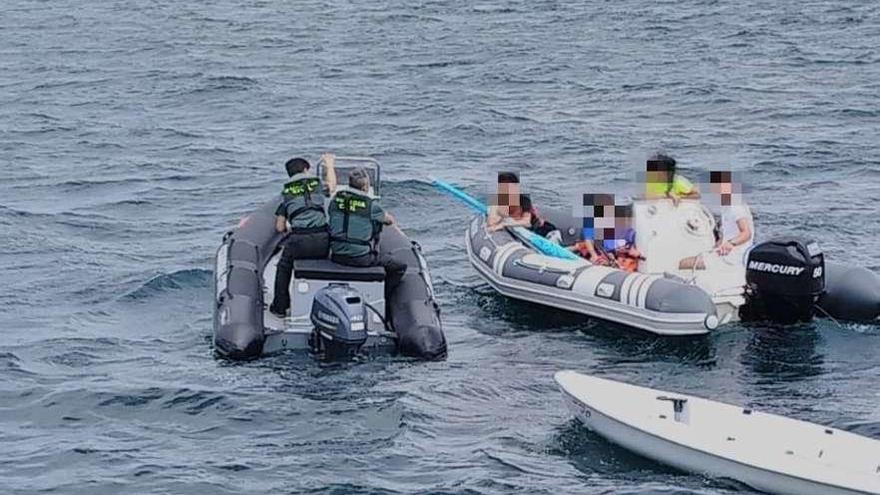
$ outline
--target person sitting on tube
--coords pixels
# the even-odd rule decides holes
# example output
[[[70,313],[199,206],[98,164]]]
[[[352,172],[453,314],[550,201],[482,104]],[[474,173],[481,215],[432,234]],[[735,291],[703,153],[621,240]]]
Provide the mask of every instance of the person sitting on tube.
[[[562,243],[562,234],[554,224],[542,217],[534,206],[529,195],[520,193],[519,178],[514,172],[500,172],[498,176],[498,184],[496,200],[488,211],[487,228],[491,233],[510,226],[521,226],[558,244]]]
[[[754,224],[751,210],[744,200],[742,192],[742,184],[733,180],[733,174],[729,171],[710,171],[710,187],[712,192],[718,195],[721,208],[721,235],[716,244],[715,252],[730,263],[737,263],[744,264],[747,255],[754,242]],[[683,258],[679,264],[680,269],[705,269],[705,263],[702,256]]]
[[[521,194],[519,178],[517,174],[513,172],[499,172],[497,178],[497,192],[489,208],[487,218],[487,228],[489,232],[494,232],[511,225],[519,225],[525,227],[530,226],[530,220],[522,218],[518,219],[513,218],[512,212],[520,211],[520,204]]]

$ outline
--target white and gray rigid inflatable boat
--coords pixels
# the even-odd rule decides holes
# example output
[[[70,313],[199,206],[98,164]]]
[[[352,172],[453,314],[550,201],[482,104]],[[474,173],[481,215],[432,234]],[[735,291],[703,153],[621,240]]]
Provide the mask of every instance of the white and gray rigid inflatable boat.
[[[506,296],[603,319],[663,335],[692,335],[705,334],[717,326],[716,308],[708,294],[698,287],[658,274],[632,273],[613,268],[594,265],[583,259],[565,260],[541,254],[506,230],[487,232],[484,216],[477,216],[472,219],[466,235],[467,252],[471,263],[477,271],[495,290]]]
[[[716,219],[699,201],[686,200],[676,206],[669,200],[635,200],[633,207],[633,227],[636,233],[636,245],[645,257],[635,273],[592,264],[582,259],[561,259],[543,254],[507,229],[489,232],[483,215],[474,216],[467,229],[465,239],[469,261],[483,279],[498,292],[509,297],[606,320],[660,335],[705,335],[719,326],[745,318],[788,323],[807,320],[815,315],[864,322],[877,322],[880,315],[880,276],[865,268],[826,263],[817,242],[795,238],[777,238],[756,246],[745,261],[721,257],[714,253]],[[543,216],[560,229],[563,245],[570,246],[582,239],[582,219],[568,211],[542,209]],[[679,260],[693,256],[703,258],[706,269],[679,269]]]

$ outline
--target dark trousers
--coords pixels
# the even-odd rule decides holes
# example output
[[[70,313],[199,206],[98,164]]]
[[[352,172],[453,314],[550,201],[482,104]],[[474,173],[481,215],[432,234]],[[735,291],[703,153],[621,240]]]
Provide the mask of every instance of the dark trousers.
[[[322,259],[328,257],[330,240],[329,233],[326,229],[312,231],[296,232],[291,233],[286,240],[277,269],[274,290],[274,299],[270,308],[273,313],[284,314],[290,306],[289,288],[294,266],[294,259]]]
[[[407,265],[394,259],[390,256],[386,254],[371,254],[355,257],[342,256],[333,254],[330,259],[339,264],[355,267],[363,267],[382,266],[385,271],[385,293],[386,303],[390,300],[390,296],[400,283],[407,269]]]

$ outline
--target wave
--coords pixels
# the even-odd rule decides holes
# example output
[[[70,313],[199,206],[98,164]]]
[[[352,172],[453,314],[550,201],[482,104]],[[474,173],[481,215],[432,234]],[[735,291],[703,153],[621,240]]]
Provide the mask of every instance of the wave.
[[[434,189],[431,183],[427,180],[415,179],[391,180],[383,179],[381,183],[384,190],[392,189],[396,191],[413,192],[417,192],[421,193],[433,191]]]
[[[137,289],[123,296],[123,299],[130,300],[143,300],[152,298],[162,294],[183,289],[200,288],[208,287],[212,281],[213,273],[211,270],[201,269],[186,269],[158,275],[149,280]]]
[[[229,87],[234,87],[238,88],[243,87],[257,85],[259,84],[257,80],[246,76],[240,76],[222,75],[220,76],[212,76],[207,78],[208,82],[214,85],[218,88]]]
[[[15,375],[36,376],[37,374],[24,368],[21,358],[12,352],[0,352],[0,369],[5,374],[9,376]]]

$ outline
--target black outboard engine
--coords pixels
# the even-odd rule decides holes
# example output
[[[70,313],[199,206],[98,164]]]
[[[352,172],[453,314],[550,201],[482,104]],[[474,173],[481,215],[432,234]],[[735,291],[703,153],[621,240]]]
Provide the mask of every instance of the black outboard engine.
[[[785,324],[808,321],[814,316],[816,302],[824,290],[825,285],[824,268],[824,255],[816,242],[792,237],[784,237],[771,240],[755,246],[749,254],[746,275],[747,286],[746,295],[746,302],[740,309],[740,318],[745,321],[755,321],[762,320]]]
[[[314,329],[311,341],[313,349],[316,353],[323,354],[326,359],[349,358],[357,354],[367,339],[367,309],[361,294],[346,284],[331,284],[316,293],[312,305],[310,316]]]

